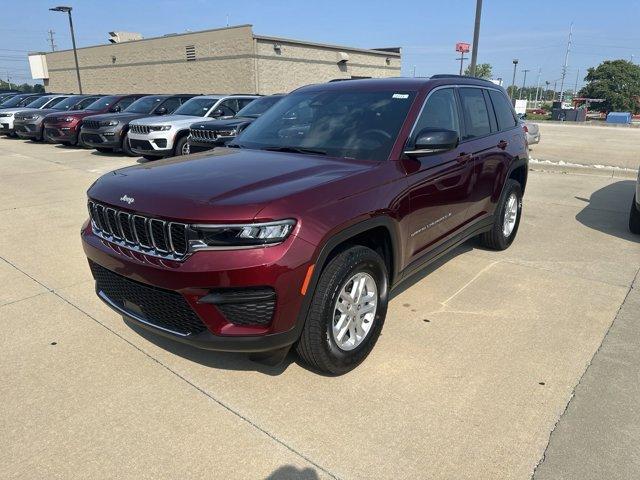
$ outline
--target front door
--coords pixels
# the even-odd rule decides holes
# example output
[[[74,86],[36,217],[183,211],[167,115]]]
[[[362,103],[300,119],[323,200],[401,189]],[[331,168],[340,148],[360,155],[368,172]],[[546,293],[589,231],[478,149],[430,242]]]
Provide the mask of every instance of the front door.
[[[472,182],[471,178],[472,166],[471,156],[460,146],[447,152],[425,155],[421,157],[403,160],[408,174],[408,183],[410,191],[410,212],[407,250],[409,263],[417,260],[433,246],[457,232],[466,219],[465,214],[468,208]],[[412,131],[409,142],[413,141],[423,129],[444,129],[453,130],[461,134],[461,128],[458,102],[454,88],[441,88],[430,93]]]

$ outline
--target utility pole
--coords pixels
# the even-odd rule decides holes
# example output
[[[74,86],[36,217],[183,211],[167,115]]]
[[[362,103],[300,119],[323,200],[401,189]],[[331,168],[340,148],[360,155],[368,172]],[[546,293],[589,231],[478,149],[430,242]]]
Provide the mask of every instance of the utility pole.
[[[558,82],[557,78],[554,82],[553,95],[552,101],[555,101],[556,97],[557,85],[557,80]]]
[[[7,72],[7,81],[9,90],[12,90],[11,85],[11,78],[8,71]]]
[[[578,68],[576,75],[576,79],[574,89],[574,97],[578,96],[577,95],[578,89],[578,84],[580,69]]]
[[[539,91],[540,87],[541,69],[542,68],[539,68],[537,77],[536,92],[535,98],[535,102],[534,104],[537,109],[538,107]]]
[[[568,40],[563,68],[561,77],[560,94],[559,99],[562,103],[564,95],[564,83],[567,71],[569,55],[571,47],[572,39],[572,35],[573,21],[570,25],[570,28]]]
[[[549,81],[545,81],[546,86],[545,95],[544,94],[545,100],[548,100],[548,94],[550,82]]]
[[[531,69],[525,69],[523,70],[524,76],[523,81],[522,88],[520,92],[519,99],[522,99],[522,95],[524,91],[526,84],[526,80],[527,72],[531,71],[529,70]]]
[[[48,32],[49,36],[48,41],[50,43],[51,51],[55,53],[56,45],[54,40],[54,36],[55,32],[54,31],[50,29]]]
[[[476,0],[476,9],[473,41],[471,61],[470,68],[470,76],[476,76],[476,71],[477,57],[479,38],[479,34],[481,18],[482,4],[482,0]]]
[[[416,76],[416,65],[413,65],[412,74],[413,78],[417,77]]]
[[[509,96],[512,100],[515,95],[515,86],[516,72],[518,61],[518,59],[513,59],[512,62],[514,66],[512,82],[511,87],[510,95]]]
[[[455,59],[460,61],[460,65],[459,74],[461,77],[463,74],[463,68],[464,56],[464,52],[461,52],[461,54],[460,58],[457,59]]]

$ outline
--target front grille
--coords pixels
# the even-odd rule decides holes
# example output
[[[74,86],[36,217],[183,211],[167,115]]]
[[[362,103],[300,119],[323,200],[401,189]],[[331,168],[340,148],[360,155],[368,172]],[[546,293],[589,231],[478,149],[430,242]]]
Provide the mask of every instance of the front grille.
[[[54,128],[45,128],[44,132],[47,137],[55,137],[59,136],[59,130]]]
[[[92,143],[97,144],[103,143],[102,139],[99,135],[95,134],[92,134],[82,133],[81,138],[82,136],[82,140],[88,142]]]
[[[215,142],[217,138],[216,132],[212,130],[190,129],[190,134],[194,140],[199,141],[211,142]]]
[[[158,327],[183,335],[195,335],[206,331],[206,327],[184,298],[179,293],[147,285],[128,279],[90,261],[91,270],[96,282],[97,290],[105,295],[112,302],[120,308],[135,317],[141,317],[147,322]]]
[[[216,306],[229,322],[239,326],[266,326],[271,323],[276,303],[276,295],[273,289],[269,287],[258,287],[258,288],[224,289],[211,292],[219,297],[214,301]]]
[[[89,120],[84,120],[82,124],[83,128],[92,129],[99,129],[100,127],[100,123],[99,121]]]
[[[146,140],[141,140],[129,138],[130,147],[134,149],[143,150],[153,150],[153,148],[150,142]]]
[[[141,134],[148,134],[150,131],[150,127],[146,125],[141,125],[134,124],[130,125],[130,130],[132,133]]]
[[[177,260],[182,259],[188,251],[187,228],[186,224],[151,218],[108,207],[93,201],[88,201],[88,208],[94,232],[102,238],[117,244],[152,255]]]

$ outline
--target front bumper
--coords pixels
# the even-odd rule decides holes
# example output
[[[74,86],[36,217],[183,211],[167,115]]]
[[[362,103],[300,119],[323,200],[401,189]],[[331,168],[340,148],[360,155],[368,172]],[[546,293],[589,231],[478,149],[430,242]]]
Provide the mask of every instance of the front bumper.
[[[14,118],[15,117],[12,116],[8,117],[0,117],[0,134],[13,134],[14,132]]]
[[[122,140],[123,128],[111,128],[91,129],[87,129],[83,127],[80,132],[80,138],[83,144],[92,148],[105,148],[120,149],[122,146]]]
[[[51,143],[76,143],[78,139],[78,126],[68,123],[55,124],[51,123],[44,123],[44,138]]]
[[[301,293],[301,288],[315,249],[313,245],[295,236],[276,246],[244,250],[198,251],[181,262],[159,259],[126,249],[96,236],[86,224],[82,232],[83,247],[94,272],[98,295],[106,304],[133,323],[163,336],[204,349],[241,352],[257,352],[277,349],[294,343],[300,335],[302,324],[300,314],[305,297]],[[134,283],[136,288],[153,289],[159,295],[171,295],[187,305],[206,328],[186,334],[151,318],[144,306],[136,307],[139,295],[132,295],[131,303],[114,301],[101,287],[100,277],[96,272],[95,265],[109,271],[109,275],[117,276],[120,282]],[[242,324],[236,320],[230,321],[229,311],[215,301],[207,299],[216,296],[216,292],[261,290],[266,288],[275,293],[275,304],[270,322],[259,325]],[[243,309],[234,309],[235,315]]]
[[[41,138],[41,128],[42,122],[35,120],[16,120],[14,123],[14,129],[16,134],[21,138]]]
[[[174,142],[176,132],[171,130],[165,131],[151,132],[147,134],[134,133],[130,130],[128,135],[129,137],[129,144],[133,152],[139,155],[148,155],[160,157],[171,156],[173,153]]]

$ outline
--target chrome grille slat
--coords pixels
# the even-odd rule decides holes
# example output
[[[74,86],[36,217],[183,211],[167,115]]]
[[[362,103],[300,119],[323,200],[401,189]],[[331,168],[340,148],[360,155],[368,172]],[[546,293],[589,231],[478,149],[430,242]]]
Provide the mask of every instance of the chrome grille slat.
[[[135,214],[126,211],[103,205],[90,199],[87,205],[93,230],[96,235],[105,240],[148,255],[175,260],[182,260],[188,254],[188,237],[187,233],[189,225],[181,223],[167,221]]]
[[[139,134],[148,134],[150,131],[150,127],[146,125],[135,125],[135,124],[130,126],[130,130],[134,133]]]

